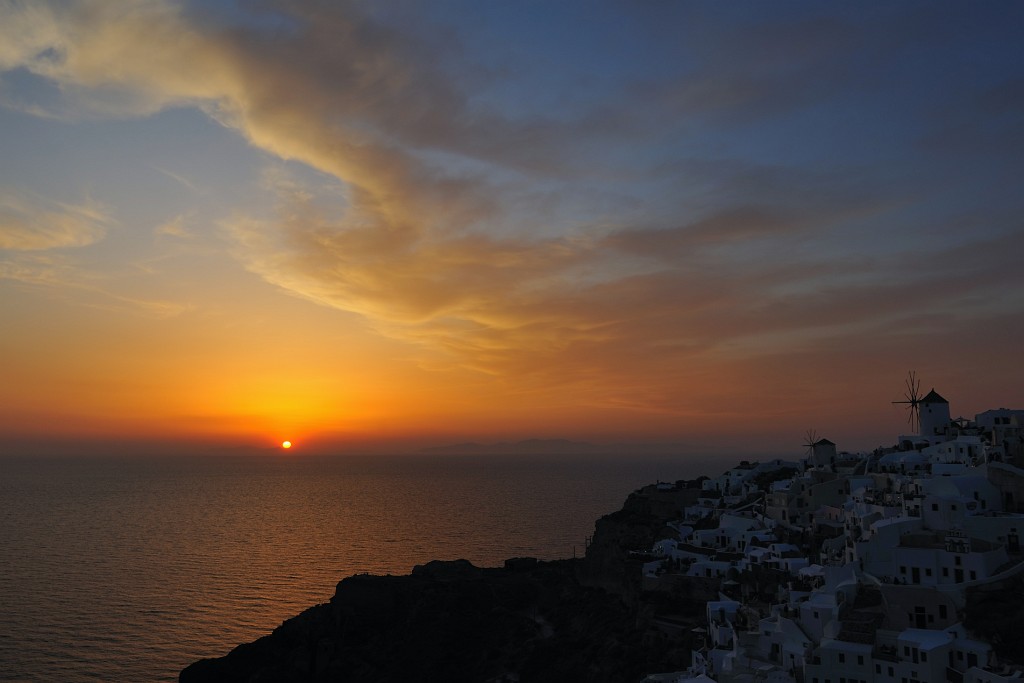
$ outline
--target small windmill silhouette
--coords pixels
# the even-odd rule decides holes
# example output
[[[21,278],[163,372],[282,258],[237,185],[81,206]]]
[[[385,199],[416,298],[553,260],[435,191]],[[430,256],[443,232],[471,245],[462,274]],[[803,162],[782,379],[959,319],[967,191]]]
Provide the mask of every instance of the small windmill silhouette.
[[[915,432],[919,431],[920,425],[919,406],[923,397],[920,395],[920,380],[917,380],[915,371],[910,371],[905,381],[906,391],[904,395],[905,400],[899,401],[892,401],[893,404],[906,404],[909,410],[908,421]]]
[[[814,446],[818,439],[817,432],[813,428],[806,431],[806,443],[802,444],[806,447],[805,455],[810,458],[814,453]]]

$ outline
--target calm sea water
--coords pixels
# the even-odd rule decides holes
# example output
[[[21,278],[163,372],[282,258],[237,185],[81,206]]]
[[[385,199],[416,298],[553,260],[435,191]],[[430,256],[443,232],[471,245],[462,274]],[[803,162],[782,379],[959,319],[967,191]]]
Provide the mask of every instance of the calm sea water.
[[[431,559],[466,558],[479,565],[499,565],[506,557],[527,556],[554,559],[580,554],[597,518],[620,507],[629,492],[648,482],[692,477],[726,466],[681,459],[613,457],[484,457],[440,456],[305,458],[0,458],[0,681],[174,681],[181,668],[199,658],[222,655],[238,644],[266,634],[285,619],[314,604],[328,600],[340,578],[359,572],[403,574]]]

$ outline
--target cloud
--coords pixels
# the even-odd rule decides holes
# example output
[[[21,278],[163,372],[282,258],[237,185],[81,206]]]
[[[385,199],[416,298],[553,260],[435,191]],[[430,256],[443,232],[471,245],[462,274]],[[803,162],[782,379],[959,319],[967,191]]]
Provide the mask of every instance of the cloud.
[[[89,200],[79,204],[70,204],[48,201],[29,194],[8,190],[0,190],[0,249],[15,251],[36,251],[60,248],[84,247],[101,240],[105,235],[112,221],[105,208],[97,202]]]
[[[667,229],[672,244],[653,242],[655,231],[624,230],[599,240],[577,235],[553,239],[507,238],[457,234],[442,242],[411,231],[388,232],[318,210],[315,194],[287,188],[276,221],[239,217],[225,225],[240,245],[239,255],[251,270],[281,287],[322,304],[364,314],[383,333],[445,354],[429,358],[430,368],[461,367],[483,372],[524,393],[552,387],[590,389],[590,402],[662,409],[680,399],[678,387],[698,379],[706,383],[712,367],[830,347],[854,356],[894,335],[911,345],[953,333],[968,319],[978,326],[1006,314],[1005,286],[1013,258],[997,244],[1020,237],[1010,235],[952,246],[855,258],[807,255],[779,259],[749,258],[725,252],[712,259],[699,256],[708,243],[750,242],[752,229],[768,239],[879,210],[879,203],[825,202],[800,213],[795,205],[766,218],[759,211],[727,211],[697,223],[690,238],[685,230]],[[658,255],[625,268],[620,265],[638,253]]]
[[[120,294],[110,283],[83,269],[59,252],[31,251],[0,257],[0,279],[29,286],[35,289],[49,292],[52,296],[73,299],[80,305],[100,309],[124,311],[154,318],[166,318],[176,316],[192,309],[191,305],[165,300]]]
[[[179,183],[188,189],[198,194],[202,194],[203,190],[199,187],[190,179],[182,175],[158,166],[153,166],[156,170]]]
[[[21,67],[31,60],[61,44],[62,39],[55,16],[50,5],[42,3],[26,2],[17,2],[13,0],[6,0],[0,7],[4,17],[3,41],[0,41],[0,70],[9,70]]]
[[[177,315],[189,309],[188,305],[118,293],[106,280],[110,279],[80,265],[81,259],[72,257],[77,250],[103,240],[114,221],[105,206],[93,200],[72,204],[44,199],[33,194],[5,189],[0,192],[0,279],[50,291],[61,296],[74,295],[81,304],[94,307],[130,311],[161,318]],[[166,224],[163,232],[171,230]]]
[[[66,265],[63,260],[47,255],[31,253],[22,254],[17,258],[0,258],[0,279],[14,281],[37,286],[55,286],[63,283],[62,273],[65,271]]]
[[[190,214],[179,214],[171,219],[157,226],[154,230],[154,234],[158,236],[167,236],[185,239],[193,236],[191,232],[188,230],[187,225],[191,218]]]
[[[582,257],[570,240],[556,239],[534,242],[512,239],[498,239],[477,233],[431,236],[412,226],[383,224],[372,215],[354,210],[346,217],[326,217],[307,196],[291,196],[281,208],[280,222],[269,222],[240,217],[226,223],[229,232],[242,247],[237,253],[254,272],[285,288],[323,303],[385,320],[411,324],[438,317],[464,317],[469,310],[485,310],[491,302],[513,298],[517,290],[540,288],[550,276],[568,269]]]
[[[709,259],[714,251],[742,246],[766,249],[771,245],[826,233],[845,222],[883,214],[898,202],[890,190],[875,188],[861,179],[844,175],[745,165],[742,169],[733,168],[703,169],[702,174],[714,173],[715,191],[702,196],[703,209],[697,208],[698,217],[684,224],[668,227],[625,228],[611,233],[606,237],[607,244],[621,251],[670,260],[696,256]]]

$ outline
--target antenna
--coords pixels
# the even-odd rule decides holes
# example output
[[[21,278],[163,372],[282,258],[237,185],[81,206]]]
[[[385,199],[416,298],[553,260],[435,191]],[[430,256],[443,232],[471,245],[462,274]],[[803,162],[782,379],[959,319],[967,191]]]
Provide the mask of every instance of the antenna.
[[[818,439],[816,430],[812,429],[808,429],[806,433],[806,442],[802,445],[806,447],[805,455],[809,457],[813,456],[813,448]]]
[[[923,397],[920,394],[920,380],[916,379],[916,371],[910,371],[905,381],[906,391],[904,395],[905,400],[899,401],[892,401],[893,404],[906,404],[909,410],[908,421],[915,433],[920,430],[919,406]]]

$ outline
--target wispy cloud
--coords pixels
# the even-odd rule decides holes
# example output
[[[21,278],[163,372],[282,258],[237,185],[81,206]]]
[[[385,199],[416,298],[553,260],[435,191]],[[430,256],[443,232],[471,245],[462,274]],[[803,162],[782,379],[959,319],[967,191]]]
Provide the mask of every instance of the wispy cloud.
[[[147,317],[164,318],[176,316],[192,309],[191,305],[173,301],[126,295],[120,292],[116,284],[99,277],[95,273],[81,267],[64,254],[53,252],[33,251],[8,255],[0,255],[0,279],[45,292],[55,298],[75,301],[78,305],[101,309],[122,311]]]
[[[190,214],[179,214],[171,219],[157,226],[154,230],[154,234],[158,236],[166,236],[185,239],[193,236],[187,226],[190,220]]]
[[[16,251],[35,251],[59,248],[83,247],[95,243],[104,237],[112,221],[106,208],[97,202],[89,200],[76,204],[54,202],[26,193],[0,189],[0,249]]]
[[[29,193],[6,189],[0,192],[0,279],[48,291],[57,296],[72,297],[82,305],[134,312],[156,317],[174,316],[188,310],[189,306],[173,302],[126,295],[92,268],[84,267],[76,256],[77,251],[101,241],[114,223],[108,208],[91,199],[72,204],[48,200]]]
[[[198,193],[202,193],[202,189],[197,186],[193,181],[183,175],[158,166],[154,166],[155,169],[166,176],[174,180],[191,191]]]

